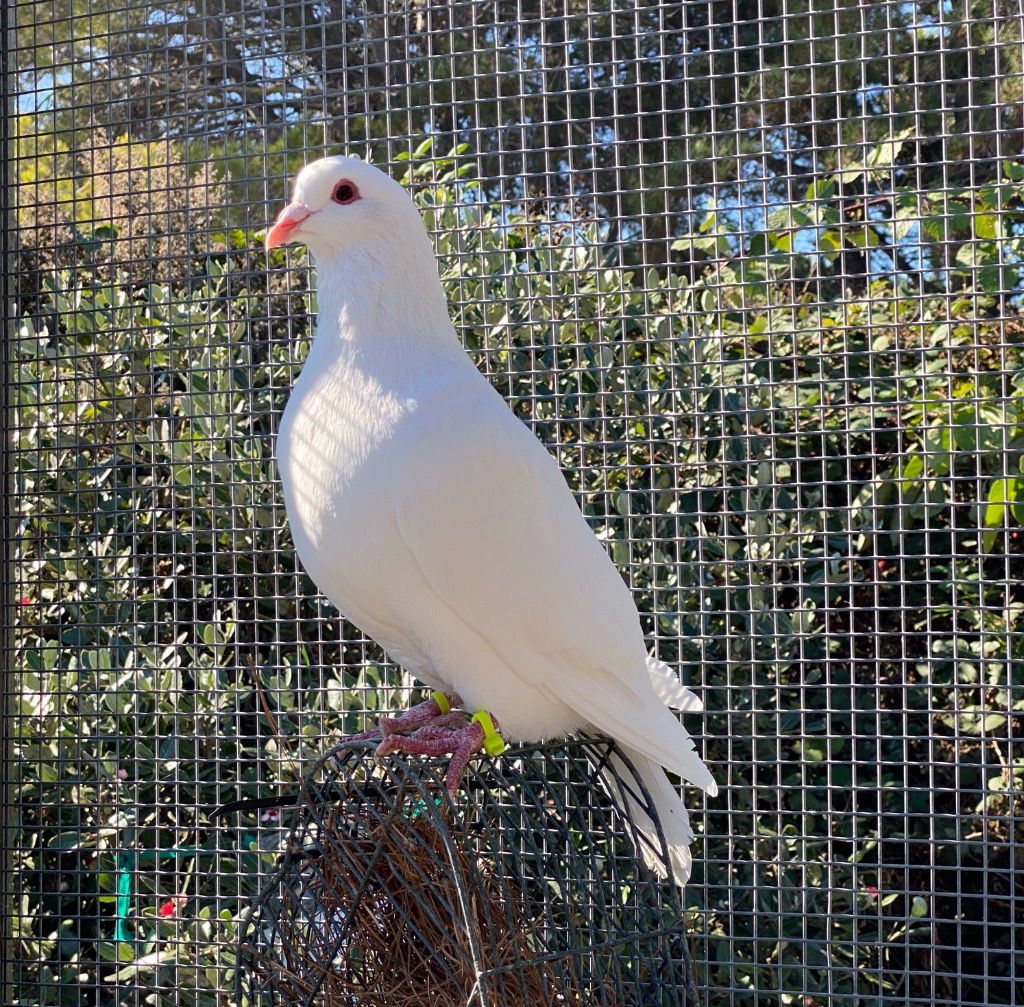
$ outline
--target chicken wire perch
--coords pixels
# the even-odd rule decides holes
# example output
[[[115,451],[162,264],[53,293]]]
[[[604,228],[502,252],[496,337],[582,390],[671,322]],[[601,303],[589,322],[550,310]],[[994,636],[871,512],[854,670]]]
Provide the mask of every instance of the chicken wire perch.
[[[375,763],[372,742],[346,742],[322,756],[305,780],[278,872],[253,901],[239,933],[238,1002],[243,1007],[407,1007],[429,1003],[438,1007],[695,1007],[697,1000],[678,889],[671,879],[658,878],[637,851],[645,839],[617,808],[608,789],[616,786],[649,809],[650,797],[628,763],[607,764],[616,746],[606,739],[580,738],[567,743],[526,745],[507,751],[497,763],[481,758],[468,768],[457,804],[444,791],[444,760],[392,756]],[[654,852],[670,873],[666,849]]]

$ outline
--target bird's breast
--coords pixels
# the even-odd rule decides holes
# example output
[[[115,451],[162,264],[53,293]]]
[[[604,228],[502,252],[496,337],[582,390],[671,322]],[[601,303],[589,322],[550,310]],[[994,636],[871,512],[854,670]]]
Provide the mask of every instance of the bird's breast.
[[[415,402],[366,379],[346,382],[343,375],[313,374],[307,380],[305,371],[295,386],[282,418],[277,441],[277,458],[290,525],[298,554],[320,588],[330,595],[330,585],[323,582],[327,573],[333,576],[338,563],[345,561],[351,569],[360,555],[371,550],[374,512],[379,510],[386,482],[395,475],[388,461],[389,450],[403,421],[415,410]],[[332,568],[324,572],[325,562]]]

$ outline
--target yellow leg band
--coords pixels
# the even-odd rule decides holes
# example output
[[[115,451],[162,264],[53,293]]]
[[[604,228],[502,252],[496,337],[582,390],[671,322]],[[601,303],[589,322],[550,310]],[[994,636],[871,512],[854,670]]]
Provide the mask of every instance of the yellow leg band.
[[[491,716],[485,711],[480,711],[473,715],[472,722],[478,723],[483,728],[484,734],[483,748],[487,755],[493,757],[499,755],[506,749],[507,745],[495,728]]]
[[[441,714],[446,714],[451,711],[451,705],[446,695],[439,691],[433,691],[430,695],[437,705]]]

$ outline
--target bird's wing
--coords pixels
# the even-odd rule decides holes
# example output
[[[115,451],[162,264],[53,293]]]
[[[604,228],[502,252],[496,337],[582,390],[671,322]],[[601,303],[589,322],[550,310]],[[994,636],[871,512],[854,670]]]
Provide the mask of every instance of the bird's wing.
[[[418,412],[401,460],[396,512],[400,534],[428,585],[461,622],[484,638],[521,677],[542,692],[557,697],[595,727],[708,790],[715,786],[685,730],[652,689],[643,635],[631,593],[586,523],[554,460],[489,386],[482,383],[479,391],[474,389]]]

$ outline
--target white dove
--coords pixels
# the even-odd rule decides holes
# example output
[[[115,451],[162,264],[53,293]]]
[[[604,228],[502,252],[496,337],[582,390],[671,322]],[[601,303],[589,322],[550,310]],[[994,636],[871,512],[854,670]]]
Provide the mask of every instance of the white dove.
[[[661,766],[714,795],[718,786],[670,707],[694,712],[702,707],[665,664],[649,657],[632,594],[587,524],[554,460],[469,359],[454,333],[427,230],[403,186],[366,162],[335,155],[310,163],[297,175],[293,197],[265,236],[268,249],[292,241],[305,242],[317,265],[319,316],[313,345],[284,411],[277,440],[277,457],[294,544],[309,575],[341,612],[431,690],[434,697],[395,720],[381,720],[382,750],[453,755],[446,784],[454,792],[468,757],[493,737],[488,713],[507,739],[532,742],[585,730],[610,736],[639,772],[660,817],[676,882],[689,876],[691,831],[685,809]],[[661,849],[656,827],[634,799],[623,798],[650,850]],[[468,724],[448,703],[487,713]]]

